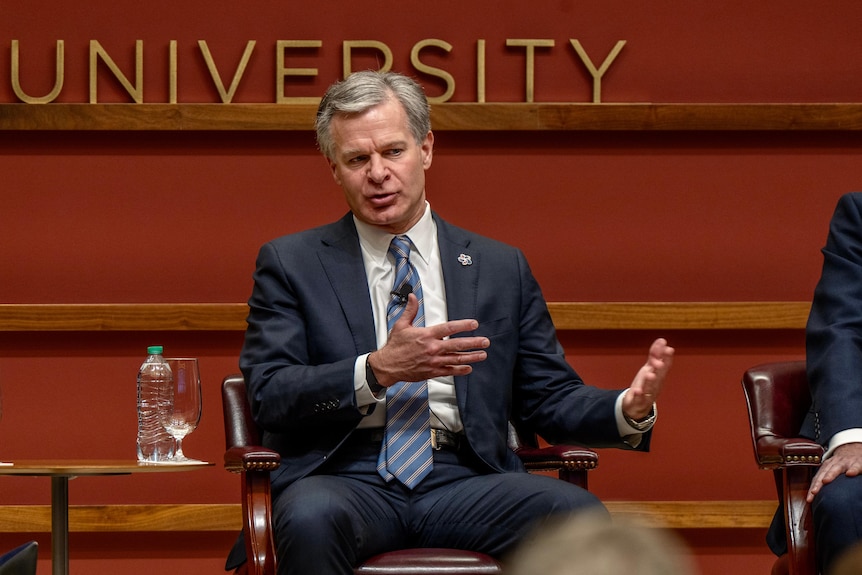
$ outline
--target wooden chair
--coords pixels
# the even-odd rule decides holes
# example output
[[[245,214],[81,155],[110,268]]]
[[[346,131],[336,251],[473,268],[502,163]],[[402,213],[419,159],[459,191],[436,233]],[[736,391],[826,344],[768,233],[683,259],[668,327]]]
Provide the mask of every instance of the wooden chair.
[[[244,380],[241,375],[230,375],[223,380],[222,391],[226,441],[225,468],[241,475],[243,530],[248,560],[236,573],[246,575],[274,575],[276,571],[276,558],[273,531],[271,525],[271,497],[269,473],[280,465],[280,454],[260,445],[260,434],[251,416]],[[359,575],[392,575],[400,573],[439,575],[488,575],[501,573],[500,563],[488,556],[480,553],[450,549],[407,549],[382,554],[369,559],[354,571]],[[523,432],[519,434],[510,424],[509,437],[510,447],[517,453],[529,471],[556,471],[559,478],[587,489],[587,472],[597,466],[598,455],[590,449],[568,446],[540,446],[535,434]]]
[[[793,361],[759,365],[746,371],[742,382],[748,409],[755,458],[760,468],[773,470],[781,504],[783,508],[788,546],[788,554],[778,558],[772,570],[773,575],[816,575],[812,522],[810,507],[805,500],[810,483],[821,462],[823,448],[816,442],[797,436],[811,403],[804,361]]]

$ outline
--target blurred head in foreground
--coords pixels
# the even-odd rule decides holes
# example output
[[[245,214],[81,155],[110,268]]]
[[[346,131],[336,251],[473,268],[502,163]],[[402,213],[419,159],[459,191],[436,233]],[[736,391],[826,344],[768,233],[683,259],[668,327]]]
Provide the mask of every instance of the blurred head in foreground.
[[[862,543],[858,543],[851,546],[837,558],[829,575],[862,575]]]
[[[605,516],[596,516],[588,514],[568,518],[547,524],[522,544],[508,562],[506,571],[509,575],[697,575],[688,548],[671,532],[663,529],[643,527],[612,521]]]

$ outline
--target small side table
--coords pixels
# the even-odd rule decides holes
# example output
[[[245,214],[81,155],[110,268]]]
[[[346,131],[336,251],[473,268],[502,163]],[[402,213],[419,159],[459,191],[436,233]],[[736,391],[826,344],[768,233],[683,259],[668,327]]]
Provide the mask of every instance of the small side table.
[[[70,478],[85,476],[127,475],[141,473],[159,473],[189,471],[215,465],[207,462],[170,463],[158,464],[139,463],[135,460],[23,460],[13,461],[11,465],[0,465],[0,475],[51,476],[52,571],[53,575],[69,575],[69,552],[68,545],[69,523],[68,482]]]

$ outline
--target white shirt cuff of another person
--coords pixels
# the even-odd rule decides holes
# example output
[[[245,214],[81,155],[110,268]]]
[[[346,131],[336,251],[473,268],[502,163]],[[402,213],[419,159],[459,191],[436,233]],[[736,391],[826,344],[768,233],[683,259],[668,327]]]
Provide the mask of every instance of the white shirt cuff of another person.
[[[823,460],[829,458],[837,447],[849,443],[862,443],[862,428],[852,428],[837,433],[830,439],[827,450],[823,457]]]
[[[624,390],[617,398],[615,406],[615,411],[617,426],[620,435],[627,444],[634,448],[638,447],[642,439],[642,435],[652,429],[657,419],[657,405],[653,403],[652,410],[645,420],[641,422],[635,422],[626,417],[622,408],[622,402],[628,390]]]

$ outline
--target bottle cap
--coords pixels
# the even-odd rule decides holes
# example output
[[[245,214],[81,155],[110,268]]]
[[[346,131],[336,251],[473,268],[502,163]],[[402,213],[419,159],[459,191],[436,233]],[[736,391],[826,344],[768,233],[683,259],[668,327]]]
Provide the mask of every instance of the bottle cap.
[[[148,346],[147,351],[148,355],[161,354],[163,353],[163,346]]]

